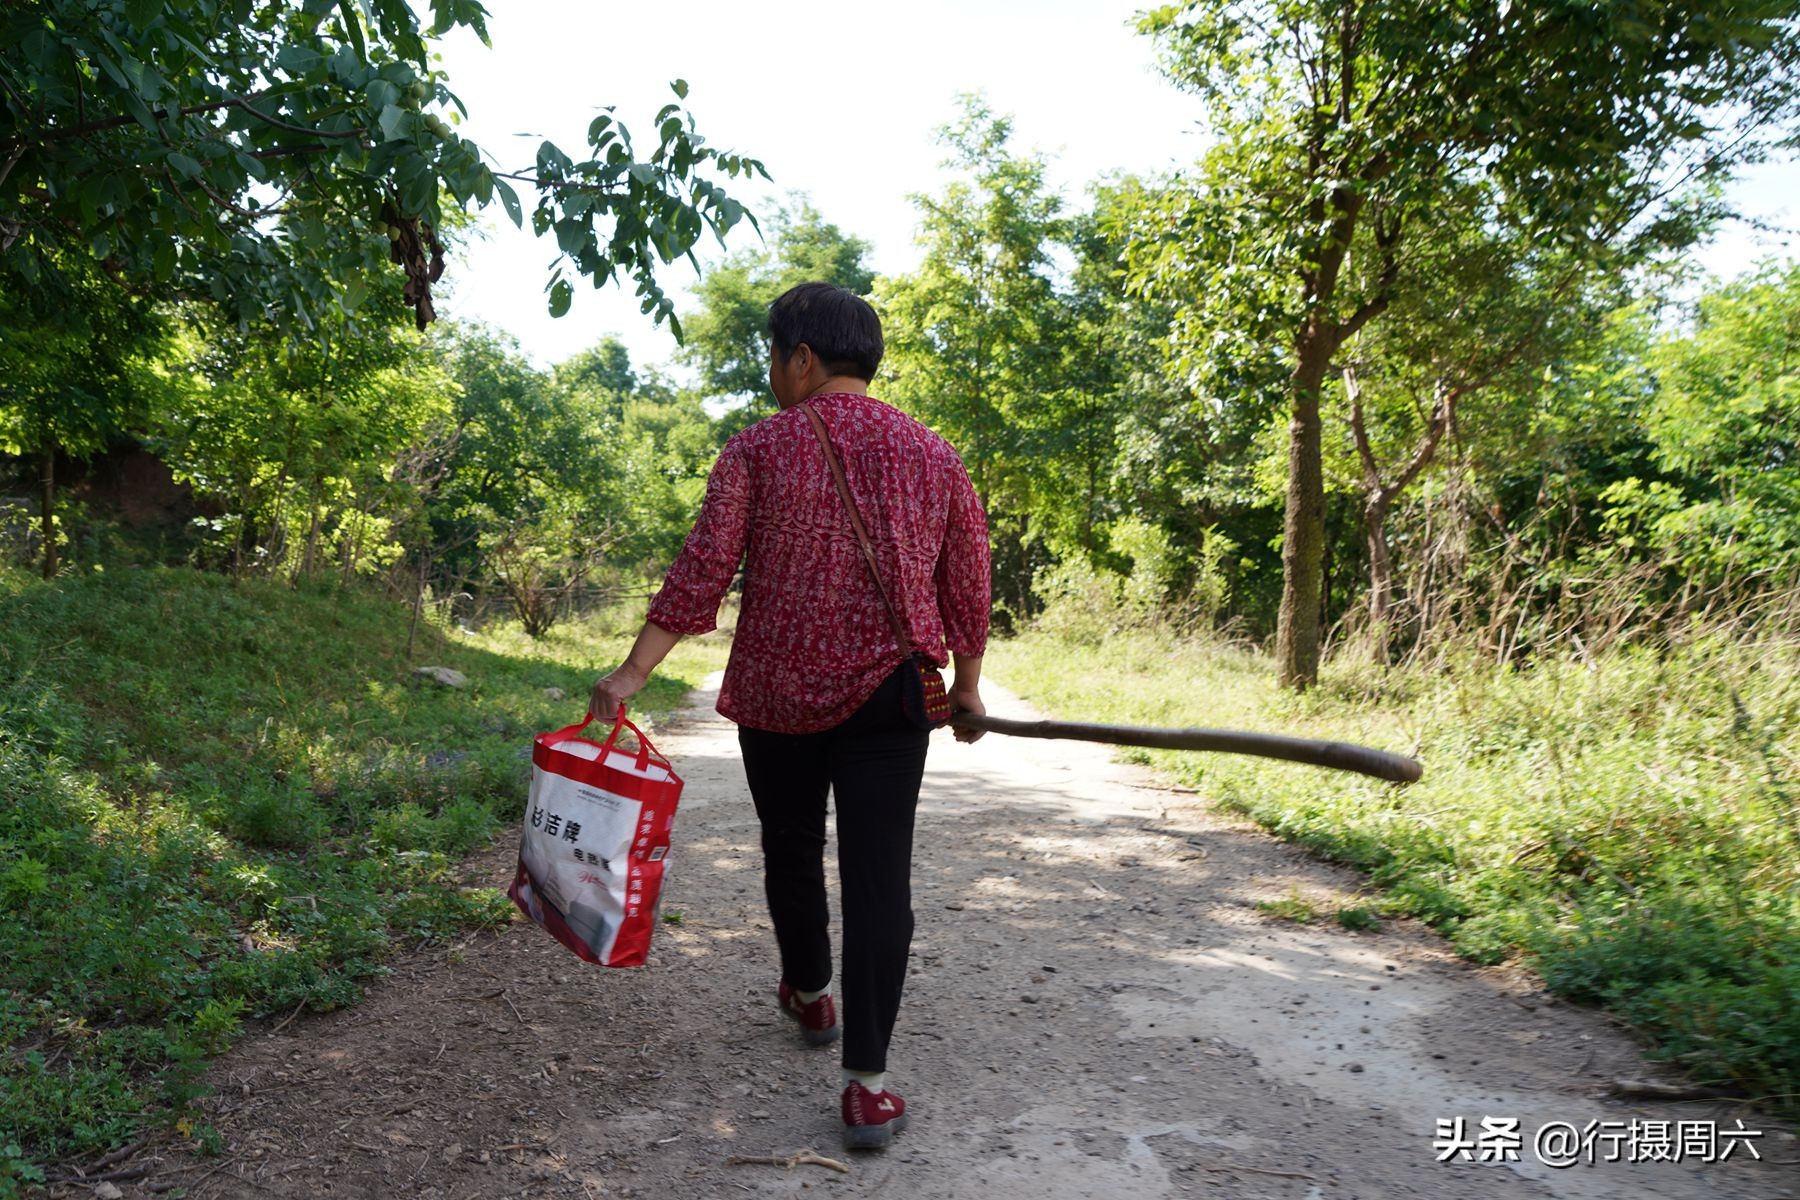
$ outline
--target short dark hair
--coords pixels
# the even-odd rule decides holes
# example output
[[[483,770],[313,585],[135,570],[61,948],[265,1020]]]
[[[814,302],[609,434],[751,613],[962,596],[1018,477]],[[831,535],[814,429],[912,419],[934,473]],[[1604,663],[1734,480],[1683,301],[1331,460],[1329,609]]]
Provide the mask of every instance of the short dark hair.
[[[788,289],[769,306],[768,333],[774,350],[786,361],[802,343],[808,345],[829,373],[846,375],[871,382],[885,351],[879,317],[866,299],[848,290],[825,282],[807,282]]]

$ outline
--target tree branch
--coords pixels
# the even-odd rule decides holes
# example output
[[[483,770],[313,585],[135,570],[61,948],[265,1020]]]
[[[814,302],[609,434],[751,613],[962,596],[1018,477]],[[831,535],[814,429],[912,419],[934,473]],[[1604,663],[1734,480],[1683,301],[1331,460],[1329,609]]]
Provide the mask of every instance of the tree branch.
[[[620,189],[615,185],[604,185],[578,180],[547,180],[537,175],[518,172],[491,171],[493,177],[517,181],[529,184],[540,189],[566,190],[584,192],[592,192],[604,195],[620,195]]]
[[[1339,30],[1339,95],[1337,99],[1337,106],[1340,125],[1346,128],[1352,127],[1352,99],[1355,75],[1356,38],[1353,26],[1353,4],[1345,4]]]
[[[137,117],[130,115],[123,115],[90,122],[79,122],[71,126],[54,126],[40,130],[35,138],[19,134],[7,140],[11,143],[23,145],[52,143],[137,123]],[[217,111],[233,107],[244,107],[253,114],[268,120],[266,116],[248,107],[248,101],[262,98],[273,93],[273,88],[212,103],[187,106],[177,109],[166,106],[160,110],[150,108],[152,116],[159,116],[164,120]],[[335,135],[304,127],[292,126],[298,131],[321,136],[355,136],[351,135]]]
[[[360,128],[338,131],[321,130],[315,127],[288,122],[262,112],[251,105],[250,98],[236,98],[223,107],[235,107],[276,128],[309,136],[339,140],[361,138],[366,131]]]
[[[1392,483],[1378,489],[1377,496],[1380,504],[1388,505],[1408,487],[1421,470],[1433,460],[1439,442],[1452,421],[1456,403],[1461,393],[1453,389],[1446,389],[1439,383],[1431,421],[1408,463]]]
[[[196,179],[192,182],[221,209],[253,221],[283,215],[286,211],[279,200],[272,206],[262,209],[246,209],[220,193],[203,179]],[[283,196],[291,195],[291,191]]]
[[[1345,389],[1351,405],[1350,422],[1356,450],[1363,469],[1365,489],[1373,495],[1381,489],[1379,469],[1367,434],[1360,385],[1356,375],[1354,365],[1346,365],[1342,370]]]
[[[262,160],[329,152],[334,148],[321,142],[301,145],[249,152],[251,157]]]
[[[1382,265],[1377,281],[1375,294],[1363,302],[1339,328],[1340,342],[1354,336],[1362,327],[1389,307],[1397,285],[1399,266],[1396,251],[1403,227],[1403,220],[1396,216],[1390,226],[1378,211],[1375,223],[1375,240],[1382,257]]]
[[[5,180],[24,153],[24,144],[16,145],[4,163],[0,165],[0,184],[3,184]]]

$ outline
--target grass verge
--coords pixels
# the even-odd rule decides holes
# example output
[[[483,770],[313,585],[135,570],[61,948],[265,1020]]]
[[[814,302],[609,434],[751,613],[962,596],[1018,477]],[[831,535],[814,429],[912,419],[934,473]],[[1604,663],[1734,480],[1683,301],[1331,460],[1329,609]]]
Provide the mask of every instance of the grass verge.
[[[525,799],[530,735],[577,720],[596,672],[615,664],[629,646],[629,633],[597,621],[557,628],[541,643],[510,629],[472,635],[424,627],[406,661],[407,611],[358,591],[307,591],[169,568],[44,581],[0,572],[0,964],[0,1197],[43,1175],[44,1167],[119,1146],[155,1122],[171,1122],[204,1147],[217,1141],[189,1112],[205,1058],[227,1046],[246,1019],[350,1004],[391,946],[511,920],[510,906],[493,886],[463,887],[458,859],[516,820]],[[685,639],[635,706],[655,718],[726,657],[722,641]],[[414,665],[448,665],[469,677],[463,690],[412,681]]]
[[[1418,916],[1442,930],[1462,954],[1485,963],[1523,957],[1561,996],[1610,1006],[1646,1035],[1655,1056],[1682,1065],[1699,1081],[1733,1087],[1791,1118],[1800,1114],[1800,796],[1800,649],[1793,639],[1750,641],[1705,637],[1663,652],[1622,651],[1596,659],[1540,660],[1523,669],[1500,669],[1473,660],[1439,673],[1332,665],[1306,695],[1280,692],[1266,656],[1144,632],[1109,635],[1102,646],[1031,633],[990,648],[990,674],[1060,718],[1124,723],[1247,728],[1354,741],[1415,754],[1427,765],[1423,782],[1404,788],[1342,774],[1242,757],[1133,751],[1219,803],[1332,860],[1360,868],[1383,890],[1379,913]]]

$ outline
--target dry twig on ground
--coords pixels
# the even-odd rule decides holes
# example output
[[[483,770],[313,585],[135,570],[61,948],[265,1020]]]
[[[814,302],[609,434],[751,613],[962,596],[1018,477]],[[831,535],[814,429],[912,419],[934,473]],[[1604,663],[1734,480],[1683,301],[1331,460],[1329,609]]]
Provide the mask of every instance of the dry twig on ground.
[[[760,1155],[756,1156],[742,1155],[733,1155],[726,1160],[726,1165],[768,1165],[781,1166],[790,1169],[798,1165],[819,1165],[846,1174],[850,1173],[850,1166],[842,1161],[819,1155],[811,1149],[804,1149],[787,1156]]]

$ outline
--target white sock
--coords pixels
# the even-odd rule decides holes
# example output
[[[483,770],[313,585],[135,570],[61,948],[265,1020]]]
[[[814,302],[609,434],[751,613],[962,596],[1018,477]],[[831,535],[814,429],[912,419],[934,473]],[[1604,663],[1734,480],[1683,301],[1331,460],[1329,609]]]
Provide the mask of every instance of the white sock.
[[[843,1069],[843,1084],[846,1088],[852,1081],[860,1083],[868,1092],[877,1094],[885,1090],[885,1072],[861,1072]]]
[[[811,992],[795,990],[794,994],[801,1003],[809,1005],[815,1002],[821,997],[831,994],[828,987],[819,991]]]

